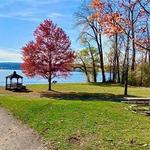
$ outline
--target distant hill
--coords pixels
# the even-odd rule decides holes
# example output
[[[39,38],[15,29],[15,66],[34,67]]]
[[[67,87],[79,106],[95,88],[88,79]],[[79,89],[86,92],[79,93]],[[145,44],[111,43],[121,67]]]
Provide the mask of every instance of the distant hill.
[[[13,70],[21,70],[21,63],[7,62],[0,62],[0,69],[4,69]],[[82,71],[78,68],[74,68],[73,71],[80,72]]]
[[[15,70],[21,70],[21,63],[5,62],[0,62],[0,69],[4,69]]]

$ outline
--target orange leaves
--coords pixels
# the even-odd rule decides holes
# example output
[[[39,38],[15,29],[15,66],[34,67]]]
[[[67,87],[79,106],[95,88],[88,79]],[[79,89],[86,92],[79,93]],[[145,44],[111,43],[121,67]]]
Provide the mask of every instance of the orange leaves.
[[[91,7],[94,11],[92,15],[90,16],[90,20],[95,20],[99,21],[101,17],[102,19],[103,15],[103,11],[105,6],[105,3],[100,2],[100,0],[92,0],[91,4],[90,5]]]
[[[88,18],[92,21],[93,20],[97,20],[98,22],[98,20],[101,16],[100,12],[96,12],[94,13]]]
[[[104,18],[104,33],[109,35],[113,35],[114,34],[119,33],[119,34],[123,32],[123,30],[121,26],[120,27],[120,23],[122,19],[121,20],[121,15],[117,12],[113,12],[115,13],[110,13],[105,15]]]
[[[149,47],[149,43],[148,39],[144,38],[146,39],[140,39],[136,38],[135,40],[137,44],[137,46],[141,51],[145,51],[145,49],[143,47],[148,47]],[[138,45],[141,45],[144,46],[142,47],[140,46]]]
[[[93,0],[90,5],[92,8],[97,8],[97,7],[99,4],[99,0]]]
[[[99,1],[101,0],[92,0],[91,5],[90,3],[91,8],[96,9],[103,9],[105,4],[101,2]]]
[[[99,20],[101,21],[101,25],[103,26],[103,31],[104,31],[103,33],[108,35],[111,36],[117,33],[119,34],[123,32],[123,30],[121,26],[120,27],[120,23],[122,20],[121,15],[117,12],[113,13],[108,13],[103,16],[103,20]]]
[[[99,0],[92,0],[91,4],[91,8],[95,11],[94,12],[90,17],[91,21],[92,19],[97,21],[103,29],[103,33],[105,34],[112,35],[118,33],[122,33],[123,31],[123,30],[120,25],[119,25],[122,20],[121,14],[117,12],[110,13],[106,13],[104,9],[105,9],[105,3],[104,3]]]
[[[121,21],[121,14],[117,12],[111,14],[113,19],[116,21],[114,22],[117,22]]]

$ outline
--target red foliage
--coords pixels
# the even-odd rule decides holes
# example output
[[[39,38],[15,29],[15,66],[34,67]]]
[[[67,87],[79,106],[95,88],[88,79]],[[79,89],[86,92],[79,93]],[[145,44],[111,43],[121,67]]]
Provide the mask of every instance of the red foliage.
[[[33,41],[29,42],[26,46],[22,48],[23,54],[23,61],[22,67],[24,71],[25,74],[30,77],[37,76],[41,76],[43,77],[51,80],[52,78],[60,76],[64,77],[68,76],[75,58],[75,55],[73,51],[72,52],[70,47],[71,45],[69,38],[61,28],[57,27],[53,22],[49,20],[45,20],[42,24],[41,23],[34,33],[35,39],[35,41]]]

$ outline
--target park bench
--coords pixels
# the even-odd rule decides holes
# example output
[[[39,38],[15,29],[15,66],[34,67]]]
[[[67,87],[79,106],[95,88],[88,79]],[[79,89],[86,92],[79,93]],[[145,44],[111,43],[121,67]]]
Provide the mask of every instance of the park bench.
[[[55,80],[51,82],[54,84],[56,84],[58,82]]]
[[[140,105],[149,106],[150,104],[150,98],[143,98],[129,97],[124,97],[124,99],[125,100],[121,101],[129,104],[135,104]]]

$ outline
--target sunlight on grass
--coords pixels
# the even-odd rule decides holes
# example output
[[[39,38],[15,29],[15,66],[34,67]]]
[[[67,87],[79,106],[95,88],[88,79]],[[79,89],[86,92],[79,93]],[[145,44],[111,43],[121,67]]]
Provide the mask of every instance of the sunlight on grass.
[[[33,128],[41,135],[50,141],[50,143],[53,143],[53,146],[59,149],[65,150],[66,149],[87,149],[93,147],[94,150],[101,147],[104,149],[123,149],[121,148],[130,149],[150,149],[149,145],[150,129],[149,127],[150,121],[149,117],[144,116],[135,114],[128,110],[127,111],[128,106],[124,104],[120,103],[104,102],[89,102],[66,100],[61,101],[57,100],[35,99],[12,97],[2,97],[0,101],[0,105],[10,110],[15,116],[31,126]],[[74,141],[70,142],[70,138],[76,139]]]
[[[70,83],[66,84],[56,84],[52,86],[53,90],[55,90],[61,92],[69,92],[92,93],[105,93],[103,94],[109,93],[107,94],[121,95],[123,96],[124,91],[124,87],[122,85],[116,84],[86,84],[80,83],[82,84],[75,84]],[[140,87],[129,87],[129,94],[130,96],[143,97],[150,97],[150,88]],[[48,86],[45,84],[41,85],[28,85],[27,87],[31,90],[38,92],[48,91],[47,90]]]
[[[42,98],[34,97],[37,92],[45,92],[47,89],[47,85],[29,85],[28,88],[34,92],[28,93],[19,93],[12,95],[12,92],[3,92],[7,95],[0,96],[0,106],[4,107],[11,111],[16,117],[26,123],[37,131],[41,135],[45,138],[50,141],[51,146],[61,150],[67,150],[65,149],[74,150],[102,149],[106,150],[113,149],[118,150],[123,149],[134,150],[132,149],[149,150],[150,148],[150,118],[146,116],[137,114],[129,110],[129,105],[117,102],[95,101],[92,99],[88,101],[83,101],[80,99],[73,100],[71,99],[54,99]],[[89,97],[93,93],[95,96],[95,93],[110,93],[114,95],[122,95],[123,87],[119,85],[99,84],[95,85],[91,84],[57,84],[53,85],[53,89],[60,92],[81,92],[89,94]],[[130,94],[136,96],[145,96],[149,97],[150,93],[150,88],[140,88],[130,87]]]

